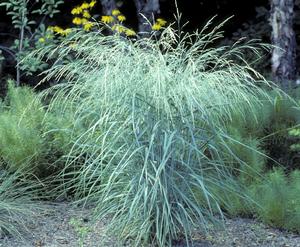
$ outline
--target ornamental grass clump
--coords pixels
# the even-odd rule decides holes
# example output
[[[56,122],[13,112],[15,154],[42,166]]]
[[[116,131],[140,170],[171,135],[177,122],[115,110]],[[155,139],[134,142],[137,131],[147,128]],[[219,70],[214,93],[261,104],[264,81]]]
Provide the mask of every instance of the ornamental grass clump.
[[[40,186],[37,180],[33,183],[29,178],[31,175],[23,170],[19,169],[18,171],[11,173],[7,172],[3,170],[0,171],[0,236],[4,238],[4,235],[10,235],[15,237],[22,238],[22,234],[24,231],[28,231],[27,227],[30,223],[34,221],[33,217],[41,208],[35,201],[37,198],[33,191],[38,191]]]
[[[243,49],[249,49],[255,53],[259,52],[249,44],[242,46],[211,48],[213,41],[222,36],[215,28],[211,33],[197,33],[193,35],[180,36],[170,28],[166,28],[159,40],[144,39],[134,42],[117,35],[107,37],[98,33],[89,33],[79,32],[69,37],[58,47],[50,51],[59,55],[59,59],[47,73],[45,80],[56,77],[61,83],[50,89],[54,95],[49,107],[60,108],[62,114],[73,111],[75,123],[80,124],[84,129],[73,144],[63,171],[58,178],[64,181],[62,188],[71,192],[78,201],[96,203],[95,217],[111,216],[111,229],[122,239],[132,239],[132,246],[140,246],[145,243],[151,243],[158,246],[171,246],[173,240],[183,238],[188,242],[195,228],[206,229],[208,223],[214,221],[217,214],[223,216],[216,196],[207,184],[221,187],[225,192],[234,186],[226,186],[225,181],[232,181],[232,173],[222,158],[224,150],[234,156],[229,147],[219,152],[220,145],[226,146],[226,133],[223,123],[235,112],[239,111],[244,114],[251,114],[253,101],[257,95],[263,94],[262,90],[256,86],[256,80],[264,80],[243,61]],[[49,54],[48,50],[39,50],[38,55]],[[65,58],[73,56],[69,63],[61,63]],[[242,102],[248,106],[246,113],[240,106]]]

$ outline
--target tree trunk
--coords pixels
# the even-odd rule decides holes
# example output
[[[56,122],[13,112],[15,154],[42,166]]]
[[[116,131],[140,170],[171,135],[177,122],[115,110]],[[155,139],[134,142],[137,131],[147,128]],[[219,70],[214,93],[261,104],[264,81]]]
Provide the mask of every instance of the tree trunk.
[[[138,26],[139,32],[142,36],[146,36],[150,34],[151,30],[152,24],[154,24],[155,19],[155,15],[159,14],[160,12],[160,7],[159,0],[134,0],[136,8],[138,21]]]
[[[110,15],[112,14],[112,10],[116,9],[117,8],[115,0],[101,0],[102,10],[103,15]]]
[[[270,20],[272,28],[272,43],[275,47],[272,52],[272,72],[274,80],[281,86],[283,90],[288,90],[292,86],[294,86],[296,77],[296,44],[295,33],[293,29],[294,7],[294,0],[271,0],[271,16]]]

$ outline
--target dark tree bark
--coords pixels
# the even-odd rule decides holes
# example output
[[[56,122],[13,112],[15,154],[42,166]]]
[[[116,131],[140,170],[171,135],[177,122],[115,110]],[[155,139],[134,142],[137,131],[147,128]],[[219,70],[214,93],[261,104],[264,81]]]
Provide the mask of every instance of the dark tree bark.
[[[138,21],[138,25],[139,33],[143,36],[147,36],[151,31],[151,27],[155,20],[155,16],[160,13],[160,7],[159,0],[134,0],[136,8]]]
[[[272,43],[275,47],[272,52],[272,73],[275,81],[281,86],[283,90],[288,90],[295,83],[296,75],[296,44],[295,33],[293,29],[294,7],[294,0],[271,0],[271,16],[270,20],[272,28]]]
[[[115,0],[101,0],[102,10],[103,15],[111,15],[112,11],[113,10],[117,8]]]

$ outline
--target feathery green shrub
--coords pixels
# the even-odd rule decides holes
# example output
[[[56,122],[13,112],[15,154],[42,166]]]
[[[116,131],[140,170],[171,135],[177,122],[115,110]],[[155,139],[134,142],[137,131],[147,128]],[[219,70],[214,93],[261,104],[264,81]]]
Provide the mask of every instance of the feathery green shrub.
[[[259,138],[262,143],[261,147],[266,151],[266,153],[271,159],[268,160],[268,168],[277,167],[279,163],[288,170],[292,170],[298,167],[295,165],[299,162],[299,158],[297,158],[297,152],[296,152],[290,148],[295,142],[293,137],[289,135],[289,131],[295,126],[300,125],[300,114],[298,105],[297,100],[299,92],[299,89],[295,89],[294,95],[284,95],[275,91],[276,92],[271,92],[271,97],[273,98],[273,102],[265,105],[264,108],[269,111],[268,116],[269,115],[267,123],[264,127],[264,134]]]
[[[2,105],[0,119],[0,155],[6,167],[4,168],[12,171],[24,166],[34,166],[38,165],[44,152],[43,139],[42,135],[40,131],[44,115],[41,103],[37,99],[36,97],[29,88],[15,88],[10,82],[6,101]]]
[[[72,190],[76,198],[80,201],[97,203],[96,217],[108,215],[112,217],[111,226],[121,239],[134,238],[133,245],[138,246],[142,243],[152,243],[160,246],[171,245],[173,240],[183,237],[188,240],[196,226],[205,229],[208,221],[214,221],[215,213],[222,214],[217,196],[207,185],[211,184],[224,190],[232,190],[230,186],[224,187],[223,180],[233,181],[232,173],[219,150],[220,145],[230,154],[232,159],[239,160],[227,143],[228,136],[224,127],[224,119],[230,118],[234,112],[246,110],[239,106],[246,103],[248,109],[253,109],[253,103],[265,92],[256,86],[256,79],[263,79],[246,64],[242,62],[243,49],[249,49],[255,53],[259,51],[248,44],[242,47],[233,47],[207,48],[208,44],[222,36],[215,28],[212,33],[197,33],[193,36],[180,37],[168,27],[159,40],[145,39],[133,42],[118,36],[105,37],[99,33],[78,33],[66,38],[62,44],[51,51],[42,49],[36,53],[40,56],[54,52],[61,57],[47,73],[46,80],[53,77],[62,82],[50,90],[55,94],[50,107],[61,108],[61,115],[68,111],[74,112],[74,121],[81,124],[84,129],[72,145],[65,168],[61,175],[64,180],[64,188]],[[68,64],[61,63],[67,55],[75,58]],[[195,38],[194,44],[189,42]]]
[[[60,159],[66,151],[66,143],[70,143],[70,137],[68,130],[72,126],[66,117],[59,116],[54,113],[47,113],[38,94],[34,93],[32,89],[25,87],[15,87],[11,81],[8,87],[8,93],[6,99],[1,103],[0,112],[0,148],[1,168],[14,172],[20,168],[34,173],[39,176],[44,176],[51,175],[57,168]]]
[[[224,161],[228,164],[227,166],[233,168],[234,172],[240,181],[244,184],[252,184],[253,180],[260,179],[261,174],[266,168],[266,160],[267,158],[264,152],[260,146],[261,144],[257,138],[258,137],[247,136],[243,136],[239,129],[232,126],[228,129],[228,133],[229,137],[227,142],[227,146],[232,152],[223,149],[223,157]]]
[[[294,148],[297,144],[297,136],[293,135],[297,133],[297,128],[293,129],[293,126],[298,126],[300,122],[299,115],[299,108],[297,102],[297,95],[299,90],[295,90],[294,94],[290,96],[277,90],[267,91],[268,96],[260,98],[260,103],[256,103],[252,110],[254,114],[242,114],[237,112],[226,122],[227,130],[233,140],[228,142],[234,152],[240,159],[251,167],[253,167],[260,172],[266,171],[273,167],[278,167],[282,166],[289,170],[295,169],[299,160],[299,156]],[[240,162],[229,161],[236,168],[240,167]]]
[[[259,205],[256,210],[258,217],[265,222],[273,226],[284,228],[297,231],[300,231],[299,210],[300,204],[299,196],[300,190],[299,182],[300,176],[300,171],[293,171],[288,178],[284,173],[282,169],[277,169],[268,173],[266,178],[261,184],[257,186],[254,196]]]
[[[297,160],[291,158],[297,155],[294,150],[290,150],[291,137],[287,134],[293,135],[296,140],[298,128],[290,129],[291,126],[299,124],[299,109],[297,105],[298,91],[296,90],[293,95],[289,96],[277,91],[270,91],[267,98],[262,98],[259,104],[256,104],[253,110],[254,114],[241,114],[241,112],[237,112],[232,115],[232,118],[227,120],[226,124],[227,132],[231,139],[227,138],[227,144],[238,159],[233,159],[225,150],[224,155],[224,159],[232,169],[234,169],[236,176],[235,183],[224,181],[224,186],[234,186],[235,190],[243,191],[241,196],[236,193],[225,192],[221,189],[216,189],[212,186],[221,207],[229,216],[257,216],[264,222],[277,227],[298,231],[300,230],[299,223],[299,208],[300,204],[299,197],[299,170],[294,170],[297,166]],[[274,171],[269,168],[273,166],[277,167]],[[289,164],[283,161],[291,160]],[[275,148],[277,153],[273,156]]]
[[[295,159],[292,161],[296,162],[299,161],[300,139],[300,119],[299,115],[300,105],[300,98],[299,94],[300,90],[297,90],[295,99],[297,102],[298,103],[293,106],[293,110],[296,111],[297,115],[295,115],[295,117],[298,116],[296,123],[296,125],[288,131],[289,136],[292,140],[292,142],[290,146],[290,151],[296,153],[296,161]],[[300,167],[298,167],[299,168],[300,170]]]
[[[290,146],[291,150],[295,151],[299,151],[300,149],[300,143],[298,142],[299,140],[300,134],[300,130],[298,125],[297,127],[293,128],[290,130],[289,131],[289,136],[293,137],[294,138],[296,142],[294,143]]]
[[[296,170],[290,173],[289,176],[289,190],[288,192],[290,200],[291,208],[291,212],[290,210],[287,220],[286,218],[285,226],[286,228],[294,231],[298,231],[300,234],[300,196],[299,198],[300,190],[300,170]]]

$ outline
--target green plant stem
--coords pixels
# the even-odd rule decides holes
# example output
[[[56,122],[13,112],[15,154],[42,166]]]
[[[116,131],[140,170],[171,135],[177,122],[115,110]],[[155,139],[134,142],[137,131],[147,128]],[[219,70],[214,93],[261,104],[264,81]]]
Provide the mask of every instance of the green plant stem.
[[[24,23],[25,8],[22,13],[22,26],[20,32],[19,42],[19,46],[18,53],[20,54],[23,48],[24,31],[25,26]],[[19,61],[17,61],[16,72],[17,73],[16,78],[16,86],[19,86],[20,84],[20,70]]]

